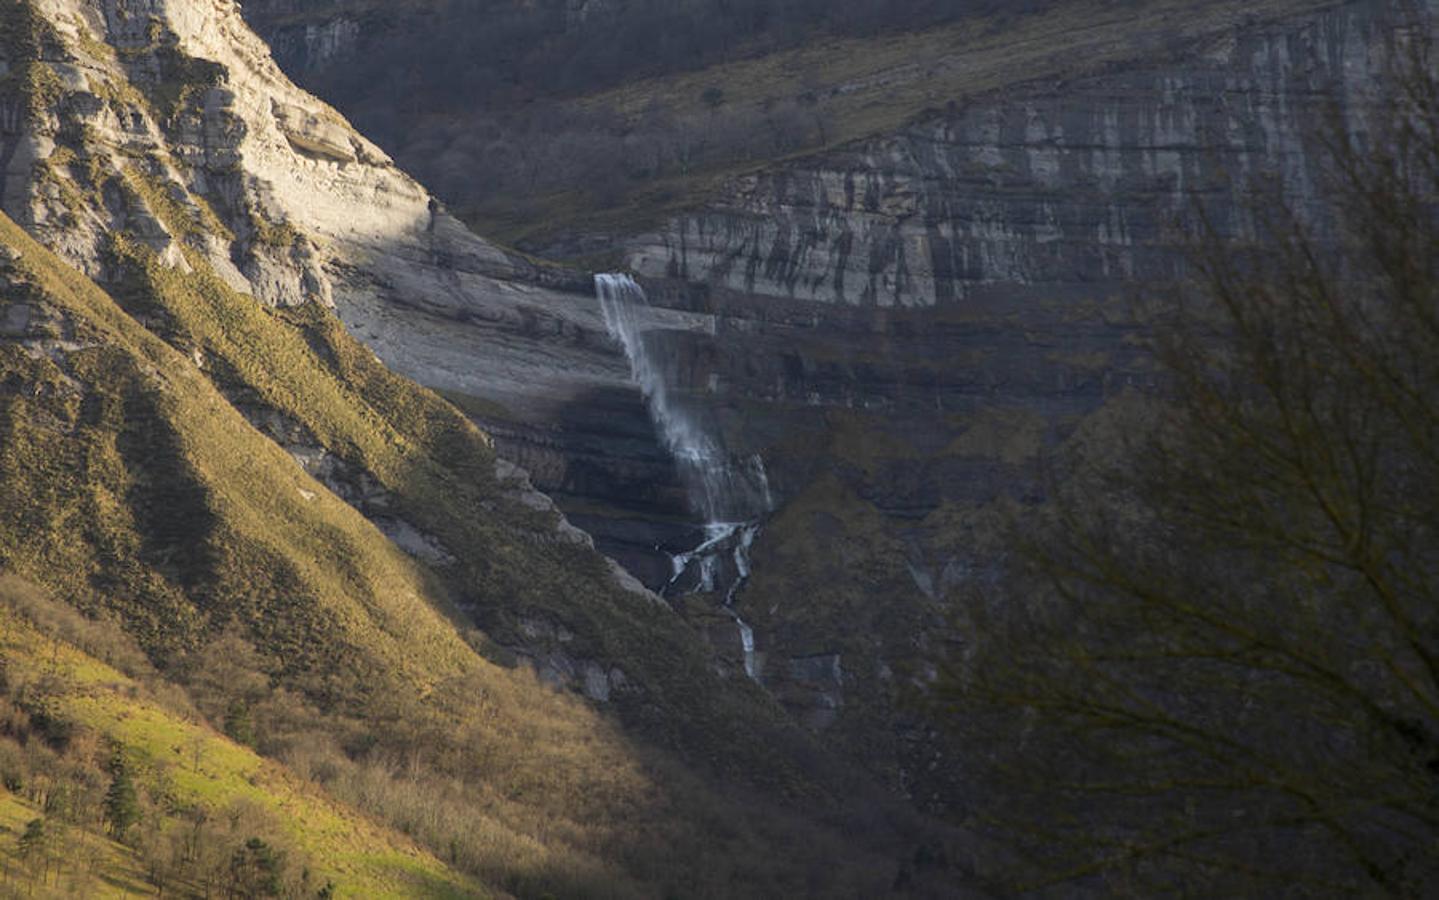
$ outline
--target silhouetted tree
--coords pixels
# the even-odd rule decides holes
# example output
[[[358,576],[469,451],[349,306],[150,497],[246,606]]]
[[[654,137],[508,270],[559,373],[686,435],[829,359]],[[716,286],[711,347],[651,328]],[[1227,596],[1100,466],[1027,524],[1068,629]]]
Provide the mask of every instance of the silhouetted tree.
[[[949,696],[988,786],[985,817],[1014,847],[1009,887],[1095,881],[1111,890],[1233,896],[1273,893],[1420,896],[1439,879],[1439,184],[1439,90],[1426,46],[1416,43],[1413,62],[1379,98],[1368,121],[1337,124],[1323,140],[1321,202],[1300,213],[1278,189],[1266,197],[1257,242],[1200,238],[1194,287],[1162,329],[1157,350],[1170,381],[1163,401],[1130,403],[1085,426],[1057,467],[1056,498],[1025,539],[1033,562],[1001,589],[967,597],[967,642],[951,658]]]

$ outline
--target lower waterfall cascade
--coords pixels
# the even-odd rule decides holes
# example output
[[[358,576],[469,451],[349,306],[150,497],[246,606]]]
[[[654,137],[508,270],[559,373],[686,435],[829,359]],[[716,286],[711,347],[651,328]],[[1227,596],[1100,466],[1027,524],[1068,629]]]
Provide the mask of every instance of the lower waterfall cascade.
[[[759,455],[739,456],[729,453],[718,433],[700,411],[685,404],[674,388],[676,380],[666,370],[663,357],[655,352],[650,304],[642,287],[627,274],[597,274],[595,283],[607,330],[621,344],[629,362],[633,381],[639,386],[663,444],[674,460],[691,506],[703,520],[704,538],[694,549],[672,556],[673,576],[664,590],[666,595],[723,591],[723,606],[735,620],[742,643],[746,675],[755,680],[759,675],[753,629],[733,609],[738,592],[750,576],[750,550],[762,527],[763,520],[774,508],[774,500],[763,460]]]

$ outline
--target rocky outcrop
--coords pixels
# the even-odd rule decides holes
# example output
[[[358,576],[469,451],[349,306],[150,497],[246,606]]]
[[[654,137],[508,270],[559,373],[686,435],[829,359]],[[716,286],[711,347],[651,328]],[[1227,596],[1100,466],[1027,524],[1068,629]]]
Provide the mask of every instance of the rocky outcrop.
[[[344,164],[355,161],[357,157],[348,131],[341,123],[324,119],[321,115],[287,103],[275,102],[272,107],[274,117],[281,131],[293,147],[303,153]]]
[[[457,396],[484,396],[490,411],[524,410],[504,439],[514,458],[542,463],[563,459],[543,488],[577,482],[574,445],[589,439],[562,429],[570,411],[605,391],[624,397],[624,409],[651,443],[642,406],[629,395],[627,364],[607,337],[597,303],[589,293],[560,291],[589,280],[503,252],[472,234],[331,108],[295,87],[278,69],[231,2],[173,3],[100,0],[37,0],[9,12],[4,64],[24,75],[11,80],[0,125],[5,211],[76,267],[102,282],[116,276],[116,242],[139,241],[165,265],[185,273],[204,268],[232,288],[278,308],[313,303],[329,306],[391,366]],[[457,550],[408,520],[368,473],[254,396],[233,396],[253,425],[283,447],[311,474],[365,515],[405,551],[439,568],[453,565]],[[591,549],[592,538],[568,522],[523,470],[504,460],[494,478],[501,498],[541,524],[526,539]],[[6,307],[0,325],[18,334],[34,325],[28,306]],[[655,600],[628,572],[615,566],[609,577],[616,587]],[[693,315],[663,313],[673,329],[708,327]],[[198,347],[192,359],[204,371],[210,364]]]

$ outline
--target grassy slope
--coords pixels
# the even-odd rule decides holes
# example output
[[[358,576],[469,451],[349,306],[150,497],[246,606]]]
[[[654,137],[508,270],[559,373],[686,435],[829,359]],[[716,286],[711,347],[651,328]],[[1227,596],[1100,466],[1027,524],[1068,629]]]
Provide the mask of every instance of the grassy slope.
[[[35,887],[24,875],[25,862],[19,851],[19,839],[29,821],[43,817],[43,809],[37,804],[17,795],[0,790],[0,866],[7,874],[3,884],[13,881],[25,883],[30,896],[46,898],[70,898],[80,896],[100,900],[153,895],[154,891],[145,881],[145,872],[131,849],[98,833],[87,831],[81,835],[76,855],[95,859],[93,866],[87,873],[67,864],[50,876],[54,880]]]
[[[203,725],[185,719],[152,699],[131,679],[68,644],[51,639],[8,609],[0,612],[0,649],[10,680],[21,681],[46,677],[65,686],[57,701],[63,716],[118,744],[136,769],[163,780],[176,806],[198,805],[216,811],[243,801],[267,811],[314,862],[317,882],[334,881],[337,897],[452,897],[492,895],[479,884],[450,870],[407,838],[388,830],[365,815],[332,800],[279,767]],[[98,882],[84,884],[85,896],[153,894],[131,849],[92,832],[83,839],[102,851]],[[12,835],[43,811],[19,796],[0,797],[0,821]],[[61,896],[76,873],[70,861],[62,861],[56,888]],[[153,829],[180,827],[169,820],[144,824]],[[0,836],[0,848],[8,849],[6,836]]]
[[[0,537],[0,551],[12,567],[52,587],[81,608],[115,604],[148,647],[156,652],[200,640],[214,621],[234,617],[278,643],[274,651],[296,670],[337,672],[343,654],[358,652],[420,686],[459,672],[468,650],[448,623],[422,599],[430,593],[425,573],[352,510],[309,478],[281,448],[261,439],[191,363],[144,329],[93,285],[49,256],[9,220],[0,223],[0,240],[25,254],[20,269],[39,300],[59,310],[80,349],[68,355],[71,373],[10,343],[2,349],[6,373],[35,385],[31,397],[8,397],[0,465],[10,520]],[[86,388],[78,397],[68,389],[67,374]],[[49,427],[56,418],[75,430]]]

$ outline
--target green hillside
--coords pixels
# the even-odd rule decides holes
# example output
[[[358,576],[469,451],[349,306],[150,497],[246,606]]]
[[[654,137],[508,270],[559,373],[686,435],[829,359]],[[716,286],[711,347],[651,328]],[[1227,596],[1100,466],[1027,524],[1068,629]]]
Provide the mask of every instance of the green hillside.
[[[592,550],[553,538],[553,513],[535,512],[500,489],[486,437],[440,398],[387,372],[322,309],[273,312],[225,287],[193,253],[190,275],[162,267],[147,248],[116,238],[113,298],[2,219],[6,337],[0,351],[0,567],[41,586],[67,605],[124,623],[168,682],[179,685],[202,717],[330,795],[413,837],[456,869],[520,896],[642,896],[661,889],[699,897],[801,891],[860,896],[884,889],[920,837],[911,827],[867,822],[843,837],[822,822],[847,806],[825,795],[850,779],[824,762],[753,688],[722,682],[680,622],[645,597],[620,590]],[[554,692],[497,643],[523,617],[567,623],[567,653],[619,661],[633,686],[616,703],[624,722],[677,755],[642,747],[612,719],[567,694]],[[300,430],[386,495],[389,511],[435,536],[458,561],[430,568],[410,557],[242,416],[236,407]],[[115,708],[101,695],[76,704],[76,716],[157,753],[190,735]],[[758,795],[760,786],[810,804],[806,819]],[[216,751],[239,771],[261,765],[256,756]],[[679,760],[730,782],[723,790],[681,768]],[[461,603],[491,629],[488,637],[466,625]],[[344,858],[317,844],[313,853],[335,867]]]
[[[78,618],[11,575],[0,579],[0,657],[4,662],[4,723],[0,730],[0,860],[11,884],[44,896],[96,897],[243,891],[269,880],[286,895],[349,897],[449,897],[498,895],[452,870],[402,836],[206,726],[154,682],[155,691],[81,649],[72,639],[143,669],[143,658],[124,637]],[[262,841],[275,864],[247,872],[234,861],[248,853],[251,840]],[[115,786],[122,769],[133,788],[133,822],[122,825]]]

